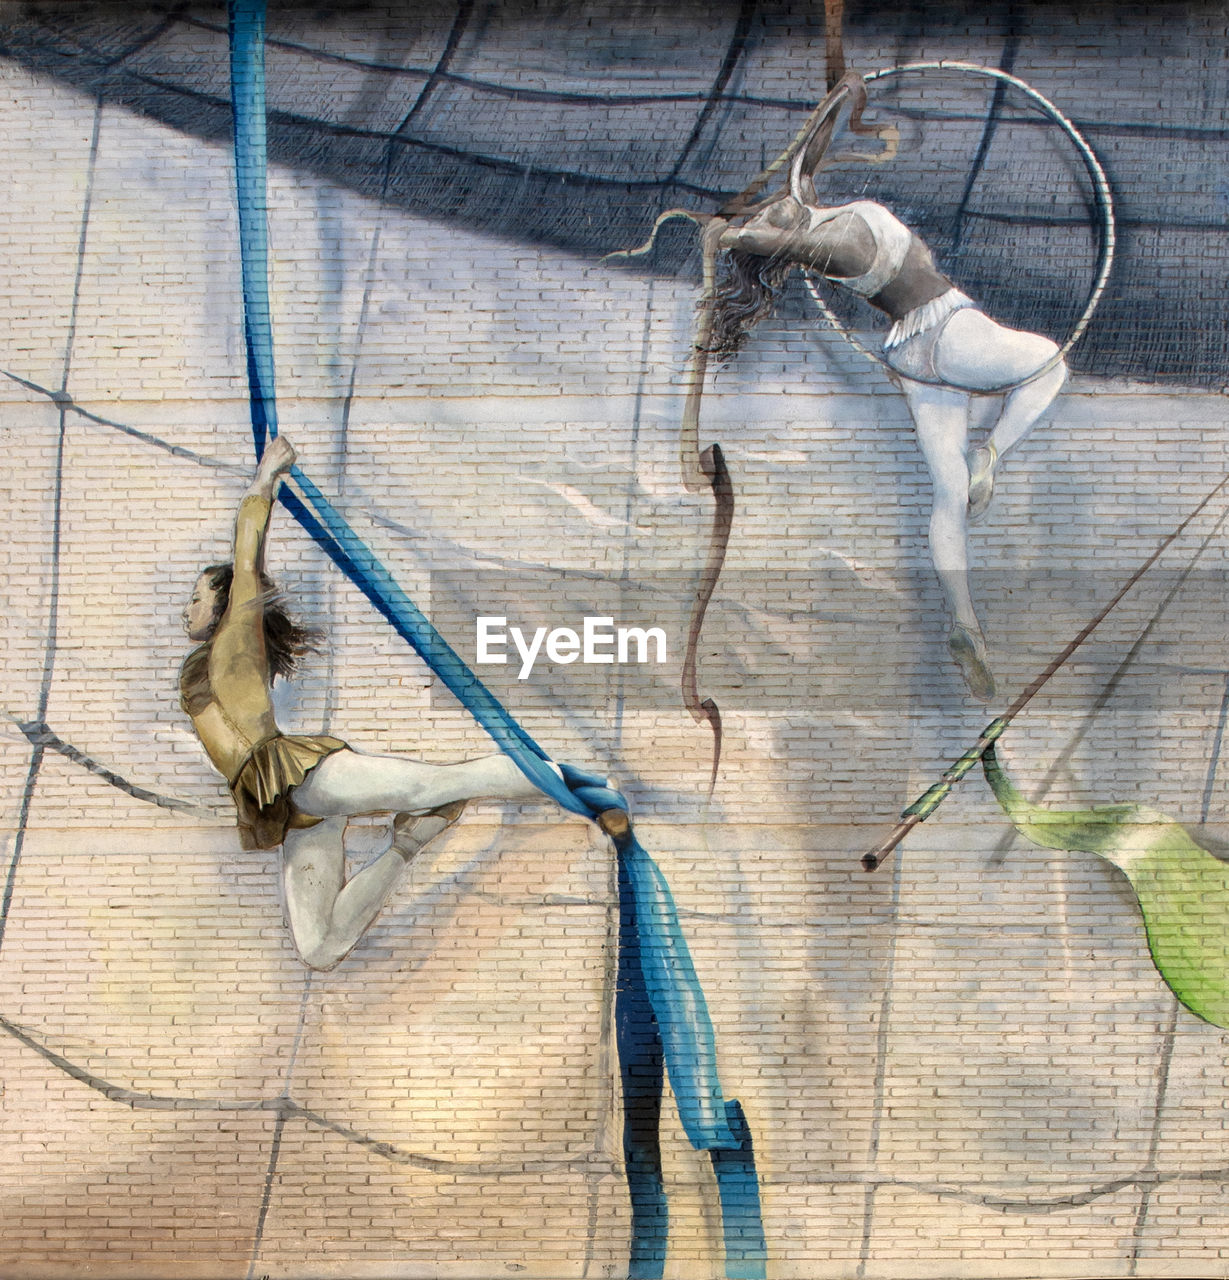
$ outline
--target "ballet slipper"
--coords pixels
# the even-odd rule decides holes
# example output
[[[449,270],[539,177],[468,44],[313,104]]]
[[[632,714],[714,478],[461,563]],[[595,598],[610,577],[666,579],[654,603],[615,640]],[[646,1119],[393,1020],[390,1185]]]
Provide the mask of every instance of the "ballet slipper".
[[[949,652],[958,665],[965,683],[973,697],[984,702],[993,698],[996,690],[994,678],[988,666],[985,642],[981,635],[958,623],[953,627],[948,639]]]
[[[972,450],[968,456],[970,475],[968,490],[968,518],[971,523],[976,522],[983,518],[989,507],[992,499],[998,454],[995,445],[988,443]]]
[[[412,857],[428,843],[457,821],[464,809],[467,802],[460,800],[432,810],[424,814],[399,813],[394,816],[392,847],[408,859]]]

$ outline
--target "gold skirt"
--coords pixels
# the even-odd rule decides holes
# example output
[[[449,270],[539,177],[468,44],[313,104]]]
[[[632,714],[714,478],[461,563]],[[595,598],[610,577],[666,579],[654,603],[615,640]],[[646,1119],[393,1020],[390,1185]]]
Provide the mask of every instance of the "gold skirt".
[[[287,830],[308,828],[323,820],[297,813],[289,794],[321,760],[333,753],[348,748],[344,741],[327,735],[301,736],[276,734],[253,747],[230,786],[236,808],[241,847],[245,849],[273,849],[283,842]]]

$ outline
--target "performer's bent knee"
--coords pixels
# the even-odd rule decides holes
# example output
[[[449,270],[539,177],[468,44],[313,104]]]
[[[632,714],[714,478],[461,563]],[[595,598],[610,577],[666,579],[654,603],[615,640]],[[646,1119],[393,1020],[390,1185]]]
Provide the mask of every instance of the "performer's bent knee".
[[[301,943],[295,938],[295,949],[304,964],[315,971],[326,971],[335,967],[346,954],[339,946],[325,939],[312,943]]]

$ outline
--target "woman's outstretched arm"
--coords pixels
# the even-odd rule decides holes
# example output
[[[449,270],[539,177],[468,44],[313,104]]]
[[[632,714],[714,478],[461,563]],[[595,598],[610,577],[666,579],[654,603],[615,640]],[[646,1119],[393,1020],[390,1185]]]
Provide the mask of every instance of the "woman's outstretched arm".
[[[233,608],[261,596],[264,564],[264,547],[273,501],[283,476],[293,465],[297,456],[293,446],[283,437],[275,437],[269,443],[249,487],[240,504],[235,526],[233,559],[234,575],[229,604]]]

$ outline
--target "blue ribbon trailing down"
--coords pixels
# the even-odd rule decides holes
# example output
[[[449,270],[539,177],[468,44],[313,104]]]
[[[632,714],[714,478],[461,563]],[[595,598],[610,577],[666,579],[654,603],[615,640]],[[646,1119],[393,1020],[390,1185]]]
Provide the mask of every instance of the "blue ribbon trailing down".
[[[662,1179],[659,1132],[663,1069],[668,1073],[684,1132],[694,1148],[710,1151],[722,1206],[727,1278],[757,1280],[765,1274],[766,1253],[751,1135],[738,1102],[724,1099],[718,1078],[713,1027],[665,877],[637,840],[630,822],[609,824],[610,811],[628,812],[626,800],[602,779],[563,764],[556,774],[547,755],[451,648],[309,477],[296,466],[291,473],[305,499],[284,488],[281,500],[306,531],[539,789],[567,810],[593,820],[605,814],[618,855],[620,920],[616,1032],[624,1099],[624,1155],[632,1209],[631,1278],[654,1280],[663,1273],[668,1235],[668,1208]],[[268,276],[266,183],[267,143],[264,56],[265,0],[230,0],[231,73],[245,333],[253,438],[258,458],[278,428]]]

